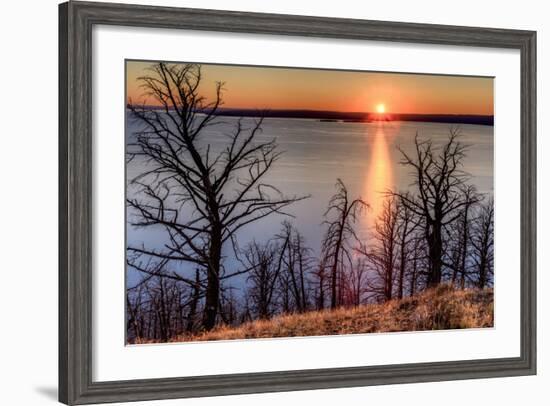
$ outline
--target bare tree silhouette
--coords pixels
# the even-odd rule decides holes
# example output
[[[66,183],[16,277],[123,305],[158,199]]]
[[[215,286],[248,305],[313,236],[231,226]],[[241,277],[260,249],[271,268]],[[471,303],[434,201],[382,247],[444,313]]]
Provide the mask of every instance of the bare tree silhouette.
[[[220,302],[220,280],[249,270],[225,272],[222,261],[222,247],[229,242],[235,244],[235,233],[249,224],[274,213],[284,213],[283,209],[302,198],[284,196],[278,189],[262,180],[280,156],[275,140],[259,141],[263,118],[254,121],[239,119],[232,131],[223,138],[223,146],[220,151],[203,136],[210,128],[220,124],[217,111],[222,104],[223,83],[216,82],[213,101],[209,101],[200,91],[202,78],[200,65],[158,63],[148,68],[148,74],[139,78],[144,94],[154,99],[155,108],[129,103],[133,118],[141,125],[141,129],[128,145],[127,160],[143,159],[149,168],[131,181],[131,185],[139,190],[139,197],[126,199],[132,215],[130,221],[133,226],[164,230],[167,242],[162,248],[139,246],[128,246],[129,257],[128,264],[139,270],[144,270],[150,259],[190,264],[202,271],[201,285],[204,289],[205,300],[201,327],[208,330],[215,326]],[[174,271],[169,276],[182,281],[189,281]],[[191,278],[192,286],[196,282]]]
[[[307,310],[309,305],[309,283],[308,276],[311,271],[313,259],[311,255],[311,249],[305,245],[304,238],[290,222],[284,220],[281,232],[277,235],[277,239],[282,242],[282,248],[281,252],[283,277],[283,285],[280,289],[285,289],[289,291],[281,294],[285,295],[289,295],[286,306],[288,312],[291,308],[298,312],[303,312]]]
[[[410,260],[409,262],[410,266],[408,271],[409,287],[409,295],[413,296],[417,293],[418,287],[421,283],[421,279],[424,273],[423,271],[426,257],[425,240],[422,235],[417,232],[416,231],[410,243]]]
[[[252,267],[247,280],[250,285],[247,291],[247,295],[249,299],[249,304],[259,319],[266,319],[273,315],[275,311],[274,307],[275,297],[275,291],[282,265],[283,250],[273,242],[269,241],[263,244],[254,241],[247,246],[244,253],[245,261],[245,267]]]
[[[367,262],[363,257],[350,264],[345,275],[344,304],[348,306],[359,306],[365,301],[368,290],[368,270]]]
[[[327,283],[327,271],[325,263],[325,258],[321,257],[317,265],[316,269],[312,272],[312,276],[314,281],[314,286],[313,288],[315,300],[315,305],[317,310],[321,310],[325,308],[326,292],[328,288]]]
[[[189,288],[178,281],[165,278],[154,277],[156,278],[146,279],[127,291],[126,300],[128,323],[127,334],[129,342],[133,342],[143,339],[157,339],[165,341],[184,330],[186,319],[183,309],[189,301]]]
[[[397,298],[400,299],[404,297],[405,281],[406,275],[409,263],[411,259],[410,257],[416,255],[414,247],[410,247],[412,239],[415,237],[415,231],[418,226],[418,217],[406,206],[399,202],[397,207],[398,217],[398,227],[397,231],[398,235],[399,253],[399,269],[397,285]]]
[[[460,133],[459,128],[451,128],[447,142],[440,148],[435,147],[430,139],[421,141],[417,133],[415,140],[415,154],[411,155],[400,149],[402,156],[401,164],[411,168],[414,181],[412,185],[414,189],[413,193],[387,192],[391,195],[399,197],[404,206],[422,219],[424,235],[427,243],[429,266],[427,282],[428,286],[433,286],[441,283],[444,260],[444,246],[443,235],[444,227],[456,220],[460,214],[460,209],[470,203],[464,192],[465,185],[470,176],[461,169],[467,147],[459,141]]]
[[[358,251],[367,257],[373,272],[368,284],[370,293],[373,294],[377,301],[384,301],[391,300],[394,294],[394,288],[398,259],[398,248],[399,238],[398,222],[399,210],[398,199],[389,196],[385,201],[381,212],[376,221],[373,237],[373,243],[371,247],[366,247],[362,244]]]
[[[472,259],[475,265],[477,278],[476,286],[481,289],[489,285],[492,280],[493,271],[494,243],[494,206],[493,199],[489,199],[486,203],[482,204],[478,215],[474,220],[471,235],[471,243],[473,248],[472,253]]]
[[[464,188],[464,196],[465,202],[464,206],[460,209],[460,213],[455,222],[448,225],[449,230],[447,232],[450,243],[446,245],[449,258],[448,262],[452,272],[451,282],[454,284],[457,283],[463,290],[465,287],[467,275],[469,271],[468,254],[470,250],[471,216],[472,210],[481,199],[474,186],[470,185]]]
[[[324,215],[326,219],[323,224],[327,225],[327,229],[322,244],[322,256],[326,265],[330,270],[331,296],[330,308],[334,309],[340,304],[339,293],[339,282],[344,266],[344,262],[351,263],[351,251],[349,246],[350,240],[359,240],[352,224],[356,221],[359,214],[368,207],[368,204],[360,198],[352,200],[349,198],[347,189],[342,180],[338,179],[336,183],[337,192],[333,196],[329,202],[328,208]],[[334,218],[329,219],[330,215]]]

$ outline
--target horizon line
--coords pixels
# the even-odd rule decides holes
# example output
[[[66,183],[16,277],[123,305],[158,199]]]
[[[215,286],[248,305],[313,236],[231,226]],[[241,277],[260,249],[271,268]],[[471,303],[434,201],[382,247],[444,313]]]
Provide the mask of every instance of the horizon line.
[[[384,113],[370,112],[323,110],[309,109],[266,109],[223,107],[217,107],[218,115],[223,116],[263,117],[270,118],[293,118],[314,119],[332,121],[357,122],[384,121],[412,121],[443,122],[467,124],[490,125],[494,125],[494,114],[490,115],[486,114],[442,113],[392,113],[388,112]],[[164,106],[151,104],[151,105],[144,104],[139,107],[147,109],[153,109],[164,108]],[[137,104],[127,103],[126,108],[132,105],[137,106]],[[168,109],[173,110],[173,106]],[[203,109],[203,111],[208,111],[208,109]]]

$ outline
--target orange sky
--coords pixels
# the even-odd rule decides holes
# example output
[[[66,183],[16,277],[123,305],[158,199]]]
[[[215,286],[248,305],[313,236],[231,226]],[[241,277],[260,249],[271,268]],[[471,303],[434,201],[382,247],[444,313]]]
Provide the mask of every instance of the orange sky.
[[[260,67],[248,66],[202,64],[203,81],[200,90],[203,95],[209,97],[213,96],[214,82],[219,81],[225,82],[224,107],[235,108],[270,109],[295,109],[324,110],[350,112],[374,112],[379,104],[383,104],[387,113],[468,114],[493,115],[493,78],[433,75],[401,74],[371,72]],[[137,79],[152,62],[127,61],[127,97],[134,102],[143,102],[144,98]],[[154,100],[144,100],[151,104]]]

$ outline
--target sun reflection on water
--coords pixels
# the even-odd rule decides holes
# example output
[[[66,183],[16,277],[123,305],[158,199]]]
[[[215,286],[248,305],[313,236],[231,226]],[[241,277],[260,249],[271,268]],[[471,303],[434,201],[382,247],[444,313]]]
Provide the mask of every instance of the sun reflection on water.
[[[371,228],[374,224],[376,219],[380,214],[382,210],[385,197],[385,192],[394,187],[394,180],[393,165],[391,161],[391,156],[389,148],[391,143],[389,137],[393,137],[393,128],[385,122],[377,122],[370,129],[374,130],[373,139],[369,141],[370,151],[368,159],[368,166],[364,191],[364,198],[370,204],[370,209],[366,218],[366,226]]]

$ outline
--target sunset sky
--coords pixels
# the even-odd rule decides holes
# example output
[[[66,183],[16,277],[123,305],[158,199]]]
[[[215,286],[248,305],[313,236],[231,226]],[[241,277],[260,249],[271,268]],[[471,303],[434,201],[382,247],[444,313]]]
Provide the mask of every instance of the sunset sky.
[[[493,78],[434,75],[402,74],[371,72],[260,67],[248,66],[202,64],[203,81],[201,85],[201,94],[212,98],[215,81],[225,82],[224,108],[325,110],[347,112],[373,112],[377,111],[389,113],[466,114],[493,115],[494,102],[493,95]],[[135,102],[153,104],[153,100],[144,99],[137,78],[145,73],[144,68],[150,66],[151,62],[127,61],[127,98]]]

